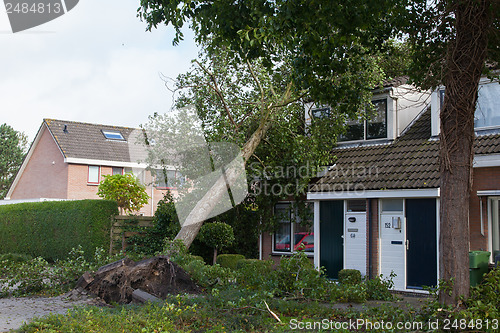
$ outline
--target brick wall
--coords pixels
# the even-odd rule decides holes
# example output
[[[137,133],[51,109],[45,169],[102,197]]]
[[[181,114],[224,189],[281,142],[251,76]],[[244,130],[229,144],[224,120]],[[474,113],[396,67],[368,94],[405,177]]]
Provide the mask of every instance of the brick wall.
[[[369,244],[370,239],[368,235],[367,242],[367,258],[369,257],[370,253],[370,246],[371,248],[371,261],[367,260],[367,273],[373,277],[379,275],[379,266],[380,262],[379,253],[380,246],[379,245],[379,199],[372,199],[367,201],[367,207],[370,209],[367,209],[367,224],[370,223],[370,217],[368,214],[371,212],[371,244]],[[367,231],[369,231],[370,229],[369,225],[367,225]]]
[[[40,138],[15,188],[10,197],[12,200],[17,199],[52,198],[57,198],[62,199],[67,197],[67,190],[68,167],[64,160],[63,156],[47,128],[43,125]]]
[[[98,188],[98,184],[88,184],[88,165],[74,164],[69,164],[68,185],[68,199],[97,199],[101,198],[97,194]],[[167,190],[158,190],[150,185],[146,187],[146,192],[150,198],[148,204],[144,205],[138,213],[148,216],[152,216],[156,210],[158,203],[164,196]],[[112,167],[108,166],[100,166],[100,180],[102,180],[104,175],[108,175],[112,174]],[[145,178],[145,184],[151,184],[151,177],[149,172],[147,172]]]

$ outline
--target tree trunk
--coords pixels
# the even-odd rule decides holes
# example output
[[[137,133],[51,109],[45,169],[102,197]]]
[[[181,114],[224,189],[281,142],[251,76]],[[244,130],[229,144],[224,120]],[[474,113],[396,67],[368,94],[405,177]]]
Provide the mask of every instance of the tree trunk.
[[[214,248],[213,259],[213,264],[215,267],[217,260],[217,248]]]
[[[440,235],[439,239],[440,259],[440,278],[446,281],[451,281],[451,289],[441,288],[439,295],[440,302],[448,305],[452,304],[457,305],[461,295],[468,297],[469,293],[469,226],[468,222],[469,212],[469,199],[472,182],[472,173],[474,130],[474,119],[479,81],[486,57],[487,41],[487,35],[491,24],[488,0],[477,1],[455,1],[454,11],[456,18],[456,39],[450,42],[446,63],[444,82],[446,88],[444,106],[441,111],[440,158],[441,185],[440,212]]]
[[[210,190],[207,192],[191,211],[178,234],[176,236],[174,240],[181,239],[187,248],[189,248],[197,235],[204,221],[225,193],[227,193],[227,186],[233,185],[240,175],[242,171],[238,169],[229,167],[225,172],[225,177],[220,177]],[[245,144],[241,153],[245,163],[250,159],[259,144],[262,140],[270,126],[270,121],[263,120],[260,125]]]

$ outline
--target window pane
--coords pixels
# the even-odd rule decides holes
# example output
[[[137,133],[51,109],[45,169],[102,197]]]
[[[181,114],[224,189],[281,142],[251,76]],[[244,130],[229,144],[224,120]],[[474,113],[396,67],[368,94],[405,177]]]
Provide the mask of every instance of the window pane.
[[[278,229],[276,231],[274,235],[274,251],[281,251],[290,252],[291,248],[291,211],[290,204],[277,204],[275,207],[275,215],[279,223]]]
[[[119,167],[113,167],[112,170],[112,174],[114,175],[118,175],[116,174],[122,175],[123,173],[123,168]]]
[[[125,140],[121,133],[122,132],[116,131],[102,130],[103,135],[107,138],[105,139],[116,140],[120,140],[124,141]]]
[[[491,206],[492,212],[491,211],[492,223],[492,247],[493,261],[495,255],[500,253],[500,222],[499,224],[500,217],[499,200],[494,198],[491,202]]]
[[[314,252],[314,238],[313,227],[304,226],[299,224],[294,224],[294,251],[302,250],[306,252]]]
[[[382,211],[385,212],[402,212],[403,210],[403,199],[385,199],[383,200],[382,201]]]
[[[339,141],[346,141],[363,140],[364,138],[364,121],[360,119],[356,120],[349,120],[346,125],[346,132],[340,136]]]
[[[363,200],[348,200],[347,203],[347,211],[350,212],[365,212],[366,210],[366,200],[362,199]]]
[[[500,91],[500,84],[496,82],[488,84],[480,85],[478,93],[478,99],[474,123],[475,127],[483,127],[500,126],[500,98],[498,98]]]
[[[175,170],[174,170],[155,169],[157,170],[154,170],[155,178],[155,186],[159,188],[172,188],[176,186],[176,174]]]
[[[320,108],[318,109],[313,109],[312,112],[312,117],[316,119],[318,119],[329,118],[330,112],[330,108]]]
[[[89,166],[88,169],[88,182],[91,183],[99,183],[99,166]]]
[[[371,102],[374,104],[375,110],[370,116],[367,122],[367,139],[386,138],[387,136],[386,116],[387,114],[387,100],[384,99]]]

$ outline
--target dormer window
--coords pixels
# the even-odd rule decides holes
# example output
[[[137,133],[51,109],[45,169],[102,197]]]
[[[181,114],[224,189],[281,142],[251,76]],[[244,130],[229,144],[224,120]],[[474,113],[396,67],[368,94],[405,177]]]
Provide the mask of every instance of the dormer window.
[[[112,140],[125,141],[125,139],[121,133],[120,131],[106,130],[102,130],[102,132],[106,139]]]
[[[376,109],[372,112],[370,117],[367,119],[349,120],[346,125],[346,133],[340,136],[339,141],[354,141],[387,138],[387,99],[373,100],[372,103]]]
[[[330,108],[328,107],[325,107],[321,108],[317,108],[312,110],[311,113],[313,119],[322,119],[329,118],[330,116]]]
[[[478,98],[476,110],[474,118],[474,128],[485,128],[500,127],[500,101],[499,97],[500,91],[500,84],[497,82],[491,82],[493,83],[484,84],[480,85],[478,92]]]

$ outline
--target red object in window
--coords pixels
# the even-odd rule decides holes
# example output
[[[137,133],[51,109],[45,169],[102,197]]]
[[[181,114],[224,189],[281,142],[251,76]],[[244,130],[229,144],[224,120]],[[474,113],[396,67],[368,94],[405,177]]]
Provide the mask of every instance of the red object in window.
[[[303,232],[299,232],[294,234],[294,251],[302,250],[306,252],[314,252],[314,233]],[[290,237],[286,236],[279,242],[275,246],[275,250],[283,250],[290,251]]]

